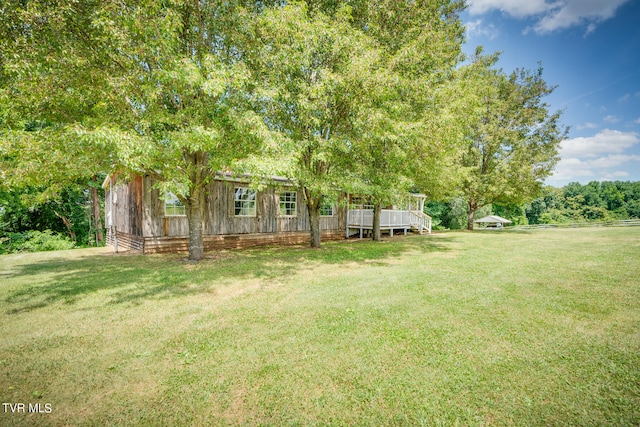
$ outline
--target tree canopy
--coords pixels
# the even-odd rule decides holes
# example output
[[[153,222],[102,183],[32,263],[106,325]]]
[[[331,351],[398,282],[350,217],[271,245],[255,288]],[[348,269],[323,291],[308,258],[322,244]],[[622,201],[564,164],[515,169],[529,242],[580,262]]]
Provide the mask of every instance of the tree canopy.
[[[104,159],[112,159],[110,168],[128,173],[141,173],[153,176],[166,188],[174,191],[185,205],[190,227],[190,258],[199,259],[202,255],[202,217],[204,206],[204,187],[218,171],[230,168],[235,161],[258,149],[266,134],[263,121],[245,105],[250,73],[241,59],[253,40],[247,23],[256,4],[237,2],[199,2],[191,1],[164,3],[152,1],[121,2],[109,1],[54,4],[34,1],[22,8],[22,2],[10,2],[7,8],[10,18],[1,31],[8,36],[3,62],[3,109],[6,113],[5,125],[24,138],[21,128],[26,120],[47,120],[54,123],[54,132],[32,145],[37,146],[75,132],[77,139],[95,147],[103,147],[114,156],[104,155],[104,150],[92,150],[88,146],[79,158],[104,167]],[[84,165],[77,165],[77,170],[86,171]]]
[[[461,68],[460,86],[465,103],[460,120],[463,126],[464,146],[461,156],[462,175],[461,192],[469,205],[468,229],[473,229],[474,212],[479,208],[495,203],[518,203],[533,199],[541,190],[544,179],[550,175],[559,158],[558,153],[560,142],[565,138],[567,130],[560,123],[560,112],[550,113],[548,105],[542,99],[554,90],[542,79],[542,67],[535,71],[520,69],[507,75],[500,69],[494,68],[498,55],[483,56],[480,50],[472,63]]]
[[[417,1],[311,0],[301,1],[197,0],[153,1],[92,0],[80,2],[6,0],[0,7],[3,17],[0,27],[0,174],[6,186],[45,186],[52,195],[71,183],[95,181],[100,172],[152,176],[160,188],[173,192],[184,205],[189,225],[189,258],[202,258],[207,185],[221,172],[252,172],[255,177],[284,175],[300,186],[310,216],[312,246],[320,246],[319,211],[324,199],[342,189],[373,199],[377,212],[397,195],[413,189],[435,196],[451,195],[454,185],[460,182],[472,211],[489,203],[527,200],[535,195],[557,159],[557,146],[564,133],[557,114],[550,114],[542,98],[552,91],[538,72],[518,70],[508,76],[494,68],[496,57],[478,55],[472,63],[460,67],[463,28],[459,15],[465,3],[457,0]]]

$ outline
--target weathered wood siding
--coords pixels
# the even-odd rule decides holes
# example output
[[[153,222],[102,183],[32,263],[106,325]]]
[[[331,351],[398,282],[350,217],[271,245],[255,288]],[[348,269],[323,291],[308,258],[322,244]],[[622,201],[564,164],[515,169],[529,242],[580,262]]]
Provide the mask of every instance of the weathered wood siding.
[[[296,244],[308,244],[310,241],[310,235],[308,231],[301,231],[299,232],[273,233],[257,233],[222,235],[208,235],[203,237],[204,243],[205,251],[219,250],[224,249],[233,249],[258,246],[283,244],[287,245]],[[187,252],[189,243],[187,237],[152,237],[144,239],[144,254],[157,253],[180,252]],[[322,241],[337,240],[341,240],[345,238],[343,231],[327,231],[322,233],[321,237]]]
[[[204,221],[204,235],[226,235],[264,233],[280,233],[308,231],[310,228],[308,215],[302,192],[290,187],[269,187],[257,193],[256,200],[256,215],[251,217],[235,215],[234,209],[235,189],[239,187],[246,187],[246,184],[227,181],[215,181],[208,186],[207,205]],[[158,190],[152,189],[153,185],[152,179],[147,176],[144,180],[144,209],[142,225],[144,237],[181,237],[188,236],[188,224],[186,216],[164,216],[164,203]],[[345,230],[346,221],[346,208],[335,206],[333,217],[321,217],[321,231],[327,231]],[[281,191],[297,191],[297,208],[296,216],[287,217],[280,215],[279,195]]]
[[[117,241],[118,251],[130,251],[128,250],[144,251],[145,243],[145,239],[140,236],[135,236],[130,234],[117,231]],[[107,229],[107,235],[106,242],[107,246],[111,246],[115,248],[115,243],[114,234],[111,229]]]
[[[116,195],[115,203],[111,202],[112,193],[110,189],[106,189],[105,213],[108,219],[110,213],[113,224],[118,232],[128,235],[142,237],[143,235],[143,205],[144,183],[142,177],[138,177],[129,182],[125,185],[117,185],[113,189]],[[108,222],[106,228],[110,228]],[[113,208],[113,213],[109,210]]]

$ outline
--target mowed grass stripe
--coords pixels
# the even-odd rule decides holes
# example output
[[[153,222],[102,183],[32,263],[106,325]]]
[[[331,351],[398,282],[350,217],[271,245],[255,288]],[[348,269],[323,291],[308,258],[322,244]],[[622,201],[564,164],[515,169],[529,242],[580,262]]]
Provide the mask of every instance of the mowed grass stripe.
[[[640,228],[454,233],[391,239],[381,243],[362,241],[329,243],[319,250],[280,247],[212,253],[200,264],[189,263],[180,255],[147,256],[107,254],[96,250],[0,256],[0,317],[4,331],[0,346],[0,397],[3,402],[51,403],[51,414],[0,414],[2,425],[484,425],[639,425],[640,413]]]

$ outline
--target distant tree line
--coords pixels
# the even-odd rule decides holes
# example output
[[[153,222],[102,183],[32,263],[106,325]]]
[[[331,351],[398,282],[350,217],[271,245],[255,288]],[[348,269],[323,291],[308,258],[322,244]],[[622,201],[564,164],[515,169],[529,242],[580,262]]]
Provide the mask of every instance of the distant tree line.
[[[607,181],[603,182],[594,181],[584,185],[574,182],[560,188],[545,186],[539,196],[529,203],[515,204],[493,204],[476,211],[476,217],[495,214],[511,220],[515,225],[532,224],[555,224],[617,220],[640,218],[640,182]],[[433,201],[426,204],[425,211],[433,217],[435,227],[441,229],[461,229],[467,227],[467,221],[469,206],[462,198],[458,197],[447,201]]]

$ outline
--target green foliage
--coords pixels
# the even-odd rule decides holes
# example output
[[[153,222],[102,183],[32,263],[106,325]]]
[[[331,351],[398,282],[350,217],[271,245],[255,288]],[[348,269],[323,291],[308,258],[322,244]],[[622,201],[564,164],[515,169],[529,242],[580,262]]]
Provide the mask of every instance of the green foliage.
[[[41,224],[31,225],[33,230],[58,229],[63,216],[67,221],[66,232],[83,244],[101,239],[101,217],[99,207],[99,183],[113,163],[112,147],[83,136],[95,125],[97,117],[107,114],[113,119],[119,116],[117,109],[105,107],[113,92],[106,89],[108,77],[105,71],[112,70],[105,51],[100,51],[99,47],[104,34],[91,22],[101,2],[56,2],[34,1],[26,2],[10,0],[3,2],[0,23],[0,186],[21,195],[21,203],[33,213],[48,209],[58,218],[56,225],[46,212]],[[80,226],[80,222],[87,223],[86,216],[74,204],[82,205],[85,189],[94,196],[91,227]],[[18,232],[26,231],[24,227],[11,225],[11,230]],[[7,219],[6,214],[3,221],[20,222],[20,218]],[[89,238],[89,229],[99,232]],[[25,219],[30,215],[20,214]]]
[[[462,41],[462,25],[456,13],[462,8],[462,3],[444,0],[435,2],[344,2],[326,1],[288,4],[265,11],[257,21],[257,35],[260,41],[258,54],[248,67],[257,71],[257,108],[271,129],[282,137],[276,172],[297,181],[303,189],[311,219],[312,245],[319,245],[318,207],[324,198],[338,188],[368,197],[374,204],[391,203],[415,186],[413,175],[419,168],[412,164],[415,159],[442,160],[443,145],[433,144],[433,140],[444,140],[436,127],[439,106],[434,101],[435,88],[457,63]],[[274,170],[260,158],[257,170]],[[432,164],[423,160],[422,169]]]
[[[493,204],[519,204],[533,199],[540,191],[543,180],[551,174],[558,159],[559,145],[567,130],[559,123],[560,113],[550,113],[543,99],[554,90],[542,79],[542,67],[535,71],[517,70],[509,75],[494,67],[499,55],[483,56],[480,48],[471,64],[461,67],[459,71],[460,97],[464,103],[459,109],[465,144],[460,160],[463,176],[460,189],[470,207],[468,227],[472,229],[474,214],[477,208]]]
[[[467,218],[469,207],[466,201],[461,197],[456,197],[451,200],[448,205],[449,208],[445,218],[445,223],[449,229],[457,230],[465,228],[467,223]]]
[[[194,259],[201,256],[202,241],[201,222],[204,206],[204,187],[219,171],[231,169],[237,160],[257,151],[268,135],[262,120],[247,107],[250,73],[242,60],[254,40],[249,24],[257,5],[250,2],[159,2],[147,0],[133,4],[111,1],[65,2],[61,3],[8,1],[3,7],[3,19],[0,27],[0,109],[5,115],[0,135],[0,161],[8,161],[8,167],[0,166],[3,180],[10,178],[7,170],[16,169],[32,185],[46,185],[57,177],[70,178],[114,171],[122,174],[149,174],[178,196],[186,206],[190,224]],[[25,131],[24,123],[53,123],[44,129]],[[78,164],[67,161],[77,153]],[[53,153],[52,160],[45,157],[48,151]]]
[[[562,188],[545,187],[539,197],[525,206],[525,212],[530,224],[560,223],[594,221],[620,220],[640,217],[640,182],[594,182],[583,185],[576,182],[568,184]]]
[[[461,197],[455,197],[447,202],[428,202],[425,206],[425,212],[432,217],[433,222],[432,227],[436,230],[460,230],[467,227],[467,223],[469,211],[469,204]],[[477,213],[480,217],[492,214],[492,206],[489,205],[478,209]]]
[[[557,146],[565,130],[541,99],[552,92],[539,71],[518,70],[508,75],[494,68],[498,57],[477,55],[472,63],[458,68],[464,31],[459,15],[465,3],[457,0],[415,1],[220,1],[126,2],[112,1],[61,2],[6,0],[0,25],[0,180],[6,188],[39,189],[32,202],[33,206],[64,201],[63,191],[95,190],[100,173],[116,172],[120,178],[143,174],[154,177],[157,186],[175,193],[185,207],[189,225],[190,259],[201,259],[207,185],[220,172],[252,172],[257,185],[264,176],[285,175],[302,187],[311,219],[312,245],[319,245],[319,209],[325,197],[334,197],[339,189],[368,196],[378,207],[410,189],[435,197],[451,198],[459,187],[465,203],[455,198],[440,213],[441,226],[456,229],[465,210],[469,220],[482,206],[514,206],[534,198],[557,159]],[[604,196],[593,191],[565,199],[568,216],[590,218],[623,217],[639,210],[620,189],[608,187]],[[79,220],[57,209],[56,217],[66,219],[67,231],[81,242],[89,240],[72,229]],[[546,201],[531,212],[537,222],[551,211]],[[508,214],[517,223],[525,222],[523,211]],[[94,209],[92,229],[102,229]],[[578,209],[585,202],[590,209]]]
[[[478,212],[476,216],[480,217],[494,213],[512,221],[514,225],[539,224],[559,224],[581,222],[619,220],[640,218],[640,182],[592,182],[586,185],[571,183],[561,188],[546,186],[542,188],[541,195],[529,203],[517,204],[493,204]],[[468,211],[468,205],[461,198],[454,198],[446,202],[440,202],[430,201],[425,207],[425,212],[432,217],[436,228],[453,229],[463,228],[463,217]]]
[[[448,207],[446,203],[433,201],[429,201],[425,203],[424,212],[429,215],[432,219],[432,230],[442,230],[447,228],[444,223],[444,219],[448,211]]]
[[[432,197],[446,192],[444,174],[451,176],[450,166],[452,154],[457,152],[456,138],[452,138],[448,130],[452,128],[448,106],[451,101],[451,94],[447,85],[460,58],[462,29],[458,14],[462,6],[459,2],[440,1],[436,2],[385,2],[369,6],[369,22],[359,24],[373,29],[365,32],[376,40],[380,52],[375,71],[371,73],[366,94],[359,102],[363,107],[358,122],[361,132],[351,141],[349,154],[346,158],[356,176],[351,192],[368,195],[374,204],[392,204],[411,188]],[[389,19],[394,21],[393,34],[389,34]],[[354,9],[355,20],[362,16]]]
[[[51,251],[71,249],[76,247],[75,243],[59,233],[54,232],[50,230],[39,231],[35,230],[31,230],[23,233],[14,233],[8,232],[0,233],[0,253],[29,252]]]
[[[493,204],[492,207],[492,214],[494,214],[512,221],[512,225],[526,225],[529,223],[526,214],[524,205],[512,204],[507,205]],[[484,214],[478,214],[481,216],[487,216]]]
[[[70,187],[62,189],[56,198],[41,201],[42,189],[38,188],[31,188],[8,190],[0,189],[0,236],[6,237],[10,234],[21,235],[33,230],[42,232],[49,230],[55,233],[64,234],[79,246],[89,246],[97,244],[91,218],[91,198],[89,192]],[[101,188],[98,192],[100,200],[105,197]]]

